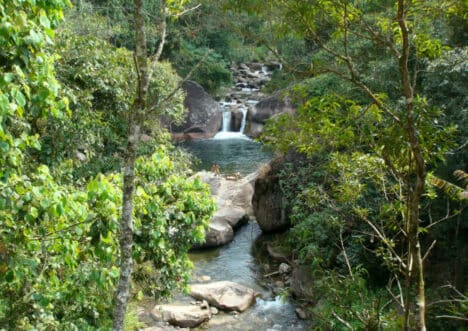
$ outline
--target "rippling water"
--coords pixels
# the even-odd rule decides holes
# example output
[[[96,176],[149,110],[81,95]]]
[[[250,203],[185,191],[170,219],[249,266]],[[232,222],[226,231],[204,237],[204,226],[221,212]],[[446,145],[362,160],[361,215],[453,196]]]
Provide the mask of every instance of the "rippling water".
[[[243,331],[253,330],[258,331],[286,331],[307,330],[307,325],[296,317],[294,305],[272,294],[270,290],[262,286],[260,268],[260,263],[254,256],[253,251],[255,240],[262,236],[260,228],[255,221],[251,221],[237,231],[232,242],[220,248],[193,252],[189,255],[195,266],[193,273],[194,280],[202,276],[210,276],[212,281],[230,280],[252,288],[256,291],[261,293],[262,298],[258,298],[255,305],[241,314],[223,313],[216,315],[205,325],[196,330],[203,330],[222,331],[226,330]],[[244,175],[256,171],[259,165],[269,161],[272,153],[263,149],[261,144],[248,139],[221,139],[219,140],[201,140],[184,143],[185,147],[200,159],[198,170],[209,170],[214,163],[220,164],[221,173],[230,173],[239,172]]]
[[[268,162],[271,158],[271,152],[265,148],[259,143],[249,139],[207,139],[203,140],[199,140],[186,142],[181,145],[200,160],[200,163],[196,165],[196,170],[210,170],[213,164],[217,163],[220,167],[221,173],[228,174],[239,172],[243,175],[255,172],[260,164]]]
[[[252,252],[254,242],[262,234],[256,222],[252,221],[236,232],[234,240],[229,244],[217,249],[197,251],[190,254],[190,258],[194,263],[193,279],[203,276],[210,276],[212,281],[230,280],[252,288],[261,294],[263,298],[257,298],[256,304],[241,314],[221,313],[215,316],[205,325],[196,330],[203,330],[222,331],[226,330],[243,331],[254,330],[259,331],[272,330],[277,331],[282,330],[286,331],[307,330],[306,325],[296,317],[295,308],[288,300],[284,301],[280,296],[275,296],[267,289],[261,285],[259,262],[253,257]]]

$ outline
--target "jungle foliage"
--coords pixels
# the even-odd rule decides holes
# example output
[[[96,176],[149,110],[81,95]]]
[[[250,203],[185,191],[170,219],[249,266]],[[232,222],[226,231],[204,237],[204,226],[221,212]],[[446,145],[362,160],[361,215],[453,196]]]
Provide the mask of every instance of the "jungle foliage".
[[[0,170],[0,330],[70,330],[111,329],[115,289],[119,274],[118,220],[121,214],[122,195],[121,154],[126,135],[130,104],[133,98],[135,75],[131,53],[95,36],[79,34],[76,25],[66,25],[57,30],[70,3],[66,1],[1,1],[0,6],[1,81],[0,104]],[[169,295],[171,289],[185,287],[192,266],[186,254],[191,245],[203,241],[206,227],[214,206],[206,186],[199,181],[187,179],[186,157],[168,144],[167,135],[159,125],[158,116],[168,115],[177,120],[183,117],[183,93],[172,93],[180,79],[168,63],[161,63],[154,69],[158,79],[150,82],[149,95],[168,97],[171,93],[171,102],[143,123],[151,141],[141,144],[136,163],[134,258],[137,263],[151,269],[152,286],[142,289],[146,294],[161,297]],[[100,21],[101,17],[83,17],[81,23]]]

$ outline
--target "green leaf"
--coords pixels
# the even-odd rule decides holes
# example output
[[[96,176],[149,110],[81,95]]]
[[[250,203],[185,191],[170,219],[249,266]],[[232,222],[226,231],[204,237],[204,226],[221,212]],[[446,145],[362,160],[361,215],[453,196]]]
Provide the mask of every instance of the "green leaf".
[[[4,94],[0,94],[0,116],[2,116],[9,113],[10,108],[9,103],[8,97]]]
[[[43,15],[41,15],[39,19],[41,25],[44,27],[48,29],[50,28],[50,22],[47,16]]]

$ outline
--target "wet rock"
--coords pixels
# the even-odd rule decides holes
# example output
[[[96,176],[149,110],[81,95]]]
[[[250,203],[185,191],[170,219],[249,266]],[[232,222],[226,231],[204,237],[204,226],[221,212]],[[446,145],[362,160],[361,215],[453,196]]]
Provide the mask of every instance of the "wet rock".
[[[279,94],[275,94],[266,98],[262,100],[256,104],[256,110],[254,114],[252,114],[252,121],[263,124],[270,118],[277,114],[288,113],[292,114],[295,110],[295,108],[288,97],[283,97]]]
[[[166,325],[162,325],[154,326],[142,329],[140,330],[143,331],[189,331],[189,328],[184,328],[174,327],[167,324]]]
[[[230,311],[236,311],[243,312],[255,302],[255,291],[252,289],[236,283],[228,281],[221,281],[207,284],[195,284],[190,286],[190,296],[200,300],[207,300],[212,305],[220,309]]]
[[[269,256],[278,261],[283,262],[289,262],[289,260],[286,253],[281,251],[279,248],[275,247],[273,247],[269,242],[266,247],[267,247],[267,251],[269,255]]]
[[[205,239],[205,243],[200,246],[204,248],[216,247],[224,245],[232,241],[234,234],[233,229],[227,221],[220,219],[215,219],[210,222],[209,227],[206,233]]]
[[[270,164],[262,167],[255,182],[254,193],[252,199],[252,203],[256,219],[262,231],[266,233],[280,231],[286,229],[290,226],[290,222],[281,191],[278,174],[284,163],[284,158],[279,156],[271,160]]]
[[[211,277],[207,275],[203,275],[199,277],[196,279],[200,282],[207,282],[211,281]]]
[[[285,287],[285,283],[282,281],[275,281],[275,286],[279,288],[283,288]]]
[[[187,305],[157,305],[151,312],[152,317],[157,321],[165,321],[175,326],[192,328],[199,325],[210,318],[211,316],[209,309],[203,309],[199,306]]]
[[[168,121],[164,121],[166,125],[170,128],[171,133],[181,133],[186,134],[189,138],[191,133],[196,135],[212,137],[217,133],[221,126],[222,115],[218,103],[197,83],[193,81],[186,81],[183,85],[186,95],[184,106],[189,110],[185,122],[181,125],[171,125]]]
[[[300,308],[296,308],[295,311],[296,314],[299,318],[304,320],[307,319],[307,315],[305,311],[304,310]]]
[[[215,307],[210,307],[210,311],[212,315],[217,315],[219,312],[217,308]]]
[[[206,242],[197,248],[215,247],[229,243],[233,238],[234,233],[233,230],[236,229],[247,222],[253,213],[251,201],[253,193],[253,187],[251,183],[253,180],[252,176],[235,180],[228,180],[222,176],[217,176],[211,172],[203,171],[196,174],[201,180],[210,186],[212,196],[215,198],[218,207],[210,222],[206,237]]]
[[[299,265],[294,268],[291,276],[290,285],[290,290],[293,296],[297,298],[305,299],[306,300],[313,301],[313,294],[312,289],[313,287],[312,272],[309,267]]]

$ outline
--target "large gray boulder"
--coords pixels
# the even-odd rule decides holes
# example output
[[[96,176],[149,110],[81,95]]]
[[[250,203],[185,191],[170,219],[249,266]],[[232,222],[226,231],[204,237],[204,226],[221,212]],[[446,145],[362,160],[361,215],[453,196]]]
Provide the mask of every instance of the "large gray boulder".
[[[212,218],[206,236],[206,242],[197,248],[217,247],[229,243],[233,238],[233,230],[246,223],[253,214],[252,204],[253,188],[252,184],[254,176],[253,174],[236,180],[229,180],[219,175],[206,171],[201,171],[195,175],[210,186],[211,193],[217,205],[217,209]]]
[[[268,165],[264,165],[260,170],[256,179],[254,189],[254,193],[252,199],[252,203],[256,219],[259,226],[263,232],[267,233],[279,231],[287,229],[290,225],[290,222],[279,183],[279,179],[278,175],[283,165],[284,161],[283,157],[277,156]]]
[[[157,321],[164,321],[169,323],[172,325],[187,328],[185,327],[191,328],[195,327],[199,325],[210,318],[211,314],[209,309],[204,309],[197,305],[175,305],[167,304],[165,305],[157,305],[151,312],[152,317]]]
[[[219,105],[198,83],[189,80],[182,85],[186,93],[186,97],[183,105],[189,110],[185,121],[183,124],[176,126],[171,126],[170,130],[175,138],[181,138],[177,136],[180,135],[192,138],[208,138],[213,136],[218,132],[221,127],[222,115]]]
[[[190,296],[200,300],[206,300],[212,305],[220,309],[230,311],[236,311],[243,312],[255,302],[255,291],[252,289],[236,283],[228,281],[221,281],[207,284],[195,284],[190,286]]]
[[[314,296],[312,290],[314,287],[311,267],[300,265],[294,267],[291,277],[290,284],[290,290],[292,295],[297,298],[309,301],[314,301]]]
[[[249,121],[248,130],[246,133],[248,136],[255,137],[259,136],[263,131],[263,127],[266,121],[271,118],[279,114],[287,113],[292,114],[295,112],[295,108],[288,96],[282,96],[280,92],[270,96],[259,101],[255,106],[249,113],[248,120]]]
[[[232,241],[234,236],[234,232],[232,226],[226,221],[222,219],[216,218],[211,220],[205,237],[205,243],[202,244],[196,247],[199,248],[209,248],[221,246],[226,244]]]

